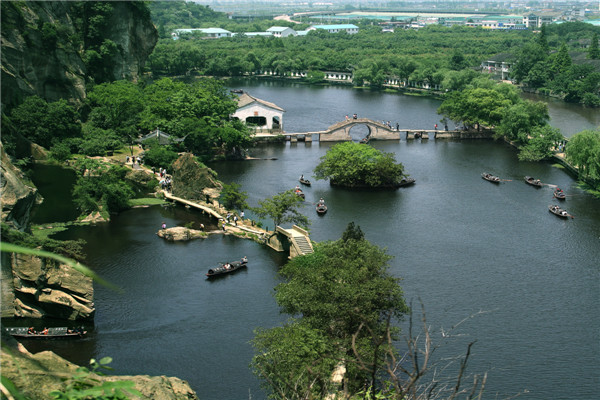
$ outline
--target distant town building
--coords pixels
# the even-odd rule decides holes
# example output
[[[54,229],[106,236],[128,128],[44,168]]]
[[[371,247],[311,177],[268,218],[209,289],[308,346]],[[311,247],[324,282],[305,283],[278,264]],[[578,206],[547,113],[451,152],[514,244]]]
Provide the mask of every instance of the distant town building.
[[[297,36],[297,32],[293,29],[288,27],[279,27],[275,26],[268,29],[267,28],[267,32],[273,33],[271,34],[276,37],[280,37]]]
[[[178,40],[181,35],[188,34],[192,34],[197,33],[206,38],[216,38],[231,37],[232,33],[231,32],[221,28],[192,28],[188,29],[175,29],[171,35],[174,40]]]
[[[481,67],[482,72],[491,74],[498,77],[502,80],[510,80],[510,69],[512,65],[512,54],[508,53],[502,53],[496,55],[489,60],[482,62]]]
[[[343,31],[348,32],[346,33],[353,34],[358,33],[359,29],[356,25],[350,24],[339,24],[335,25],[314,25],[309,28],[309,30],[322,29],[327,31],[330,33],[337,33]]]
[[[523,16],[523,24],[528,28],[538,28],[545,24],[551,24],[554,20],[553,15],[542,15],[530,14]]]

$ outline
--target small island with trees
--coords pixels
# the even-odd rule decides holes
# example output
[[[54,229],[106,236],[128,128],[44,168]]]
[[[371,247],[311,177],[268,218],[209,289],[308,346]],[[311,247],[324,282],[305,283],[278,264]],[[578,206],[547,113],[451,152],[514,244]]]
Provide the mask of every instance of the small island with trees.
[[[352,188],[397,188],[404,185],[407,181],[407,177],[404,173],[404,168],[401,163],[397,163],[393,154],[383,152],[372,147],[352,142],[344,142],[334,146],[322,157],[320,162],[314,170],[316,179],[329,179],[332,186],[338,186]]]

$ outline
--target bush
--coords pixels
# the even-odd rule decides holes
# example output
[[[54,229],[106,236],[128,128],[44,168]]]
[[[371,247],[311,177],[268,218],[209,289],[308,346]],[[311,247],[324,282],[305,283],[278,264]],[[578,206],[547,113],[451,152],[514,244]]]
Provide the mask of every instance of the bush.
[[[62,142],[58,143],[51,147],[49,154],[50,158],[62,163],[69,159],[72,155],[71,153],[70,146],[66,143]]]
[[[159,168],[170,168],[171,164],[178,158],[178,154],[174,151],[166,147],[160,146],[153,146],[144,153],[144,163],[152,167]]]

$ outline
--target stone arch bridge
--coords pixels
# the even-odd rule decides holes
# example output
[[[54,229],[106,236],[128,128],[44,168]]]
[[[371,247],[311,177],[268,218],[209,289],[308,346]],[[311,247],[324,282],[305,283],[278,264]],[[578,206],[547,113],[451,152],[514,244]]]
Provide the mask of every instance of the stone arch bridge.
[[[368,139],[373,139],[388,140],[393,139],[400,140],[400,132],[390,128],[382,123],[366,118],[359,118],[355,119],[350,119],[339,122],[331,126],[325,131],[319,132],[319,141],[351,141],[350,130],[357,125],[363,125],[367,127],[369,132],[367,136]]]

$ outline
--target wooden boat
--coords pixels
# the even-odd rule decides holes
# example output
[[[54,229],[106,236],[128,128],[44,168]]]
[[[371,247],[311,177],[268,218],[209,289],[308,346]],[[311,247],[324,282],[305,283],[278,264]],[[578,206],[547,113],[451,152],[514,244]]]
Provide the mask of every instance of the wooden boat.
[[[491,174],[485,172],[483,173],[482,174],[482,178],[493,183],[500,183],[500,178]]]
[[[368,144],[370,140],[368,137],[364,137],[366,138],[361,139],[359,143],[362,144]]]
[[[73,339],[82,337],[88,332],[81,328],[74,328],[60,327],[46,328],[41,331],[36,331],[26,327],[8,327],[4,330],[9,334],[16,338],[39,339]]]
[[[538,179],[528,176],[527,176],[523,179],[525,179],[525,182],[533,186],[538,187],[542,187],[543,185],[543,183]]]
[[[303,184],[307,186],[311,186],[311,182],[307,179],[304,179],[302,176],[299,180],[300,183]]]
[[[564,200],[566,199],[566,195],[562,189],[558,188],[556,188],[553,195],[554,197],[560,200]]]
[[[209,278],[225,275],[247,267],[247,260],[245,257],[239,261],[235,261],[223,264],[219,264],[219,266],[209,269],[206,275]]]
[[[574,216],[570,214],[565,210],[556,205],[549,205],[548,208],[550,212],[562,218],[574,218]]]
[[[319,202],[316,207],[316,210],[317,214],[322,215],[324,215],[327,211],[328,209],[324,202]]]
[[[303,199],[305,199],[305,195],[299,187],[296,187],[294,190],[294,192],[295,194]]]
[[[406,177],[407,178],[402,178],[398,184],[397,183],[397,187],[409,186],[410,185],[415,183],[415,179]]]

